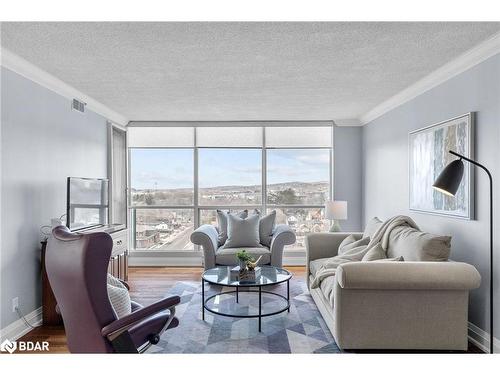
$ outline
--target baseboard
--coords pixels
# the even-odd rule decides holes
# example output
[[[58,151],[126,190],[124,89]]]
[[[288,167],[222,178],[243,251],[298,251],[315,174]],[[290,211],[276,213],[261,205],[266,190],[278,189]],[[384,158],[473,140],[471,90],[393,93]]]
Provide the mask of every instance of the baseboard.
[[[25,322],[20,318],[4,328],[0,332],[0,343],[7,339],[11,341],[17,340],[32,330],[32,328],[27,326]],[[25,316],[30,325],[35,326],[42,324],[42,307],[40,307]]]
[[[489,353],[490,338],[490,334],[470,322],[468,322],[468,337],[469,341],[485,352]],[[499,354],[500,350],[500,340],[495,337],[494,340],[494,352]]]

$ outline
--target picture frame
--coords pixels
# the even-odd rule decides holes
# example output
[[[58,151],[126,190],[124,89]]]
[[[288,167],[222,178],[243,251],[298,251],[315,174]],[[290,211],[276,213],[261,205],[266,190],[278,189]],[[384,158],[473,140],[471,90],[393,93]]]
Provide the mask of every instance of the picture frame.
[[[464,164],[464,176],[460,186],[455,196],[447,196],[433,189],[432,185],[439,174],[456,157],[447,151],[452,150],[474,160],[475,128],[475,112],[470,112],[411,132],[409,132],[409,210],[413,211],[471,220],[475,219],[474,174],[473,164],[468,163]]]

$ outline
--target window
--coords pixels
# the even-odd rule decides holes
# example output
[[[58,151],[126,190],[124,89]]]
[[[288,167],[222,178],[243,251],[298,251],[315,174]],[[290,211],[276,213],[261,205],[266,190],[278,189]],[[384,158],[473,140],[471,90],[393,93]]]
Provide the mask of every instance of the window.
[[[297,242],[288,248],[305,248],[304,238],[308,233],[324,231],[329,227],[324,217],[323,203],[331,197],[332,173],[332,124],[312,122],[284,126],[273,126],[278,123],[254,123],[252,127],[242,123],[217,127],[193,123],[185,127],[150,126],[146,123],[130,126],[128,136],[130,177],[129,184],[130,215],[136,250],[159,251],[196,251],[189,238],[192,231],[201,224],[216,224],[216,209],[222,209],[236,212],[244,209],[258,209],[263,212],[277,211],[277,224],[288,224],[296,232]]]
[[[139,206],[194,205],[193,149],[132,149],[130,153],[131,187],[131,200],[132,206]]]
[[[267,203],[271,205],[323,205],[328,198],[329,194],[330,168],[330,151],[326,149],[272,149],[267,151]]]
[[[260,149],[199,149],[199,165],[198,169],[199,177],[199,205],[208,206],[260,205],[262,201],[262,153]]]
[[[130,199],[134,217],[135,249],[156,250],[193,250],[194,246],[190,243],[189,236],[194,228],[194,178],[193,149],[177,149],[135,148],[130,150]],[[179,206],[187,206],[179,210]]]

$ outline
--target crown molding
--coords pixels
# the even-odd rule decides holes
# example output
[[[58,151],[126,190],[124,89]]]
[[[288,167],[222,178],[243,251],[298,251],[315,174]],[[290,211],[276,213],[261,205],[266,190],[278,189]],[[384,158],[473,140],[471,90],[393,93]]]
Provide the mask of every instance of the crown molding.
[[[116,112],[94,99],[90,97],[59,79],[3,47],[1,47],[0,64],[4,67],[58,94],[71,100],[75,98],[86,103],[87,108],[103,116],[108,120],[124,126],[128,124],[128,119],[120,114]]]
[[[439,68],[428,75],[377,106],[362,116],[360,119],[361,124],[365,125],[393,109],[403,104],[459,74],[475,66],[500,52],[500,33],[498,33],[469,50],[458,57]]]
[[[335,125],[339,126],[340,127],[351,127],[362,126],[364,125],[360,120],[355,118],[350,118],[352,119],[339,119],[334,121]]]

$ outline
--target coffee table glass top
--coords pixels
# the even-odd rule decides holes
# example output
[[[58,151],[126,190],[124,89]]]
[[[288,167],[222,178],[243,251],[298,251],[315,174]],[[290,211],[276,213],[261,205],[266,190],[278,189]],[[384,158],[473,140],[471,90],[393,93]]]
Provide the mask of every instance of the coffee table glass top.
[[[240,281],[230,279],[230,270],[235,266],[219,266],[207,270],[202,274],[202,279],[212,284],[227,286],[261,286],[278,284],[288,280],[293,276],[290,272],[282,268],[271,266],[261,266],[261,277],[254,282],[245,281],[240,283]]]

